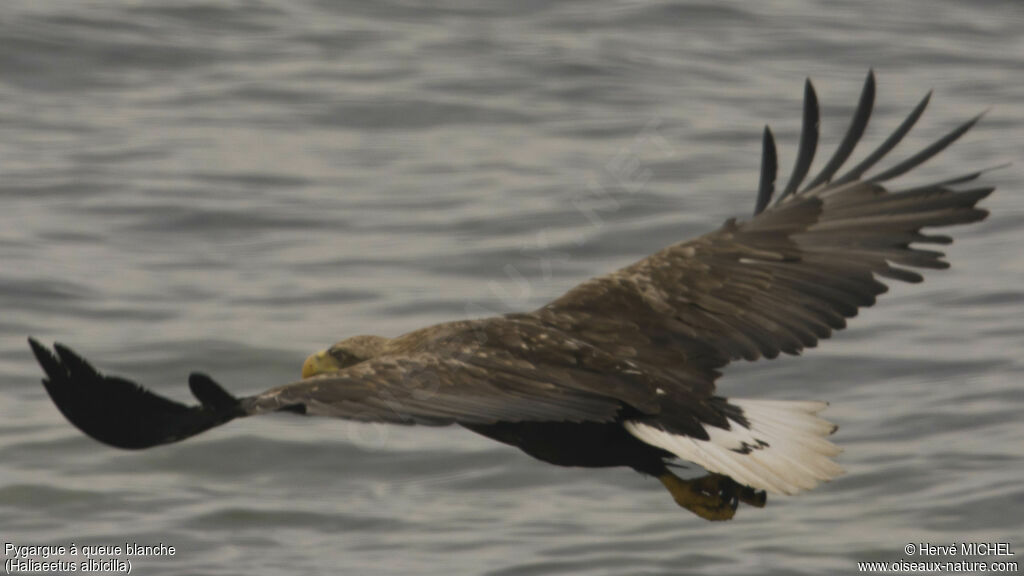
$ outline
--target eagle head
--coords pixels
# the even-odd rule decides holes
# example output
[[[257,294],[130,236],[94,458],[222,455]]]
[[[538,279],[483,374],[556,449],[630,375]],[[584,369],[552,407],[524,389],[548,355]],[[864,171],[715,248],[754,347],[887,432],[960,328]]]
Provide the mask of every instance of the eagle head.
[[[335,372],[383,354],[389,338],[372,335],[359,335],[340,341],[329,348],[310,355],[302,365],[302,378],[307,378],[321,374]]]

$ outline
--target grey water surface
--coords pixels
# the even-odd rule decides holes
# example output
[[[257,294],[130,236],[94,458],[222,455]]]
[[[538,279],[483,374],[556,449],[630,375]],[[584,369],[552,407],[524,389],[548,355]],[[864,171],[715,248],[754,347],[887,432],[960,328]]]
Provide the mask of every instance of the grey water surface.
[[[135,558],[133,574],[614,575],[856,573],[856,561],[904,559],[906,543],[1007,542],[1024,557],[1024,5],[1017,1],[869,1],[433,2],[325,0],[15,1],[0,6],[0,541],[22,545],[158,543],[176,546],[175,556]],[[240,394],[295,380],[305,356],[349,334],[395,335],[434,322],[535,308],[579,282],[753,210],[763,123],[771,122],[780,143],[780,174],[787,174],[795,157],[804,76],[814,78],[823,107],[821,164],[842,136],[869,67],[878,74],[878,103],[866,140],[877,144],[932,87],[932,106],[893,158],[905,157],[980,110],[992,110],[962,141],[900,182],[924,182],[1013,161],[984,179],[1000,188],[986,203],[991,219],[955,232],[950,271],[929,273],[924,285],[897,287],[844,331],[802,357],[731,366],[718,386],[728,396],[829,400],[846,476],[797,497],[770,497],[766,509],[741,508],[732,522],[708,524],[676,507],[658,483],[630,470],[558,469],[463,430],[386,427],[281,415],[236,422],[181,444],[132,454],[88,440],[64,420],[45,394],[25,337],[67,343],[108,372],[128,376],[171,398],[187,401],[186,374],[204,370]]]

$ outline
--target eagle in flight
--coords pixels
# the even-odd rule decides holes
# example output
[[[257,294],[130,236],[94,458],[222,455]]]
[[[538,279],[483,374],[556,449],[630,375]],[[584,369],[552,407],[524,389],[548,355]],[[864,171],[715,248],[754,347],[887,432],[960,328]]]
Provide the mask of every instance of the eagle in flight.
[[[950,236],[922,233],[922,229],[978,222],[988,213],[975,205],[995,188],[969,186],[984,170],[907,189],[889,189],[884,184],[930,159],[972,128],[980,114],[916,153],[881,171],[872,170],[908,133],[928,104],[930,92],[888,138],[856,165],[840,173],[868,125],[875,96],[875,76],[869,72],[848,131],[821,170],[808,179],[818,140],[819,107],[812,83],[806,82],[799,148],[789,182],[775,195],[777,163],[773,133],[765,127],[760,183],[752,218],[728,221],[711,233],[667,247],[629,266],[584,282],[536,311],[433,325],[395,337],[353,336],[309,357],[302,366],[302,379],[252,396],[235,397],[203,373],[191,373],[188,385],[200,404],[189,406],[164,398],[126,379],[101,374],[71,349],[56,343],[51,351],[30,338],[30,346],[46,374],[43,385],[63,415],[84,433],[115,448],[138,449],[176,442],[238,418],[276,412],[397,424],[439,426],[456,424],[556,465],[592,467],[626,466],[659,479],[679,505],[709,520],[731,519],[739,502],[763,507],[767,492],[793,495],[844,473],[832,459],[840,450],[827,439],[838,427],[818,416],[825,402],[725,398],[714,391],[721,369],[731,362],[796,354],[829,336],[888,289],[882,279],[922,282],[918,269],[947,269],[942,252],[916,246],[950,244]],[[670,471],[675,459],[696,463],[709,474],[686,480]]]

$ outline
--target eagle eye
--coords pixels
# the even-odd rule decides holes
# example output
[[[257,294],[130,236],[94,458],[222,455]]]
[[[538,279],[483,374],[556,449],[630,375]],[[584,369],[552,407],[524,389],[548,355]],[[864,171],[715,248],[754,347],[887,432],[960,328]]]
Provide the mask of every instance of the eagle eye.
[[[359,358],[342,348],[335,347],[328,350],[328,354],[337,362],[339,366],[344,367],[350,366],[356,364],[361,361]]]

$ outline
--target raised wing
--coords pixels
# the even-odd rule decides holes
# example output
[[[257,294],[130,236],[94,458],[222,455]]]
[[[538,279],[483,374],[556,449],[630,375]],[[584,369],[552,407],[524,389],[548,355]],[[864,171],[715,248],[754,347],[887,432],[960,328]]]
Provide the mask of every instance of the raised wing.
[[[812,84],[807,83],[801,144],[791,178],[774,203],[775,145],[769,129],[765,130],[762,172],[754,218],[745,222],[728,221],[719,229],[696,239],[676,244],[623,269],[585,282],[533,314],[563,329],[585,335],[597,334],[605,346],[630,348],[635,359],[649,365],[682,370],[696,366],[710,372],[733,359],[775,358],[780,352],[795,354],[827,337],[888,289],[879,277],[911,282],[921,282],[922,276],[909,268],[939,269],[948,267],[941,252],[917,248],[914,244],[949,244],[950,237],[924,235],[921,229],[979,221],[988,213],[975,205],[994,190],[990,187],[958,189],[954,186],[977,179],[977,171],[947,181],[889,192],[880,183],[909,171],[940,152],[974,125],[977,116],[913,156],[873,176],[865,176],[876,163],[895,147],[920,116],[928,101],[927,95],[891,137],[846,174],[834,177],[853,151],[868,122],[874,98],[874,76],[869,74],[849,132],[824,168],[800,190],[812,162],[817,141],[818,105]]]

